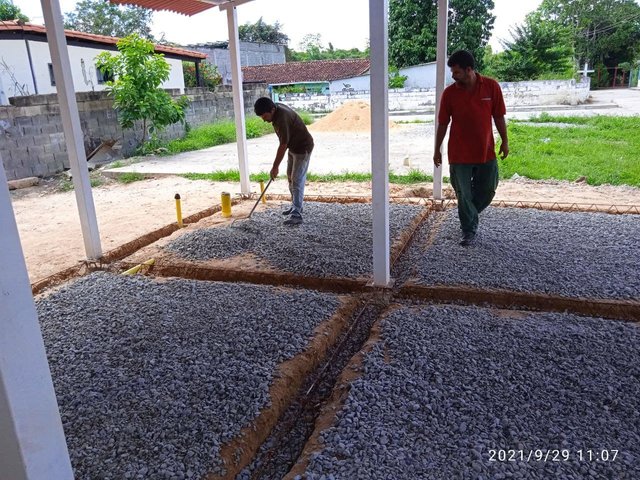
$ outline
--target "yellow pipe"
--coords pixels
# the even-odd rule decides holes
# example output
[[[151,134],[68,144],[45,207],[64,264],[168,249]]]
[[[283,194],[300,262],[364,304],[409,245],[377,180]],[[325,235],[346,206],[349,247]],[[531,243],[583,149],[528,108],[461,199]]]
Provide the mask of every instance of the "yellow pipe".
[[[154,264],[155,263],[155,259],[150,259],[129,269],[122,273],[124,275],[132,275],[136,274],[141,270],[143,266],[150,266]]]
[[[174,198],[175,198],[176,209],[177,221],[179,228],[183,228],[183,223],[181,207],[181,199],[180,194],[176,193]]]
[[[264,181],[262,180],[260,180],[260,187],[261,195],[264,191]],[[262,198],[262,203],[265,204],[266,204],[266,195],[263,195]]]
[[[221,196],[222,216],[226,218],[231,217],[232,213],[231,212],[231,200],[230,193],[226,192],[221,192]]]

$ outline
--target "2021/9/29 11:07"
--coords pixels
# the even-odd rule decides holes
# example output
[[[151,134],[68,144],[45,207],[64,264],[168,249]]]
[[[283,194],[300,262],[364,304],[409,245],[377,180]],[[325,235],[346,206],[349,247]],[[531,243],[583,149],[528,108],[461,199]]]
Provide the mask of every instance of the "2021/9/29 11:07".
[[[514,462],[518,461],[533,462],[564,462],[573,459],[590,462],[611,462],[615,460],[619,452],[617,449],[579,449],[574,451],[567,449],[533,449],[529,450],[513,449],[489,449],[489,461],[496,462]]]

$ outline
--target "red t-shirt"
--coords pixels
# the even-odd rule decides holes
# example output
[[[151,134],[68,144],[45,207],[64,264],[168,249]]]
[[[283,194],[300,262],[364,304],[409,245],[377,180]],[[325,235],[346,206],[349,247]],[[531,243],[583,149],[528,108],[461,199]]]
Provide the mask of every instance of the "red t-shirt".
[[[505,116],[506,110],[502,94],[499,84],[493,79],[476,74],[477,80],[473,91],[468,91],[454,83],[445,89],[442,95],[438,119],[439,124],[445,125],[452,119],[448,148],[448,159],[450,164],[473,164],[484,163],[496,159],[495,146],[492,127],[492,116]]]

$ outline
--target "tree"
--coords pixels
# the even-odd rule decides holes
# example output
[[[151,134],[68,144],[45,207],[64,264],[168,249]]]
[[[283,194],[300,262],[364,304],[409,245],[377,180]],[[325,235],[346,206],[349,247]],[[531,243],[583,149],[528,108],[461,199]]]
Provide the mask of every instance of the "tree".
[[[65,14],[65,28],[83,32],[116,37],[123,37],[135,33],[146,39],[153,40],[150,26],[153,10],[137,7],[122,7],[103,0],[81,0],[76,5],[74,12]]]
[[[170,66],[161,54],[154,54],[154,46],[152,42],[143,38],[136,34],[118,40],[117,47],[120,53],[115,55],[105,51],[96,57],[96,67],[114,76],[116,80],[106,82],[108,90],[114,99],[114,106],[118,112],[118,120],[123,129],[133,128],[137,122],[142,122],[143,142],[147,140],[148,133],[154,138],[161,129],[179,121],[184,122],[187,99],[183,96],[177,103],[159,86],[169,78]]]
[[[260,42],[287,45],[289,41],[289,37],[281,31],[282,25],[278,22],[272,25],[265,23],[261,16],[259,20],[252,24],[248,22],[238,27],[239,37],[240,41],[255,42]]]
[[[360,50],[356,48],[348,49],[335,49],[330,41],[327,49],[323,45],[321,34],[317,33],[313,34],[311,33],[305,35],[299,45],[300,51],[289,50],[288,55],[288,61],[302,61],[325,60],[347,59],[354,58],[368,58],[369,52]]]
[[[399,67],[409,66],[436,60],[437,36],[437,0],[390,0],[389,27],[389,61]],[[490,37],[495,17],[491,12],[494,7],[494,0],[451,0],[449,7],[448,50],[452,52],[459,49],[466,49],[473,53],[480,69],[482,65],[484,48]]]
[[[8,0],[0,0],[0,21],[8,21],[17,20],[23,22],[29,22],[29,18],[21,12],[20,8],[14,5]]]
[[[493,55],[489,55],[487,66],[487,74],[504,81],[518,81],[545,78],[571,78],[574,73],[574,52],[572,44],[571,30],[557,22],[542,20],[538,11],[528,14],[523,25],[518,25],[510,31],[514,40],[501,42],[506,51]]]
[[[603,65],[609,67],[614,67],[621,63],[627,62],[632,63],[637,59],[640,52],[640,5],[633,0],[544,0],[537,10],[540,19],[565,25],[570,28],[575,49],[576,57],[580,65],[586,62],[592,65]]]
[[[216,86],[222,84],[222,78],[216,66],[203,61],[200,65],[200,73],[202,76],[204,83],[204,87],[211,90],[214,90]],[[186,62],[182,61],[183,68],[183,72],[185,87],[197,87],[197,82],[195,64],[192,62]]]

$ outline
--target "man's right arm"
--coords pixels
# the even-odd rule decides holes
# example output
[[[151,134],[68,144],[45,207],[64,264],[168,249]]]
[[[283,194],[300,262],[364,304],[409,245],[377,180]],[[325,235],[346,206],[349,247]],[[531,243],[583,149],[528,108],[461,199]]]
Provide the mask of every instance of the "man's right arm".
[[[438,123],[438,125],[436,133],[435,148],[433,160],[436,167],[440,166],[442,163],[442,158],[441,147],[447,131],[448,123],[443,124]]]

